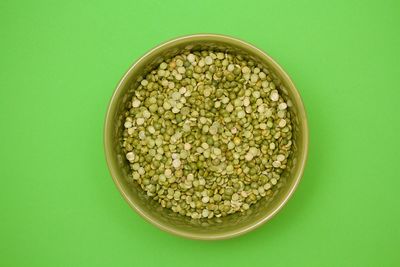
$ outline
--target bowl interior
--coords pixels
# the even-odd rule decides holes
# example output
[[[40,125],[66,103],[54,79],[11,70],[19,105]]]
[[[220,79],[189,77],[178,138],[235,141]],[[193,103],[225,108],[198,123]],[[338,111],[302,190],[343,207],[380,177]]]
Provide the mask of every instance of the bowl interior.
[[[294,190],[302,174],[307,154],[308,134],[306,118],[304,108],[299,95],[290,79],[282,69],[268,56],[258,49],[248,44],[233,38],[217,35],[194,35],[173,40],[153,49],[134,64],[122,79],[111,100],[106,119],[105,130],[105,146],[107,162],[114,180],[124,197],[135,210],[145,218],[162,229],[183,236],[198,239],[218,239],[230,237],[244,233],[256,227],[270,218],[282,207]],[[126,102],[130,100],[137,85],[143,75],[150,71],[164,60],[184,51],[204,50],[205,49],[227,52],[234,54],[240,54],[266,67],[272,75],[279,91],[289,103],[289,109],[292,115],[294,146],[290,164],[277,184],[277,189],[271,197],[265,197],[254,205],[247,211],[243,213],[236,213],[225,217],[199,220],[180,215],[162,207],[159,203],[149,198],[139,186],[129,178],[130,173],[129,166],[120,147],[120,138],[123,127],[123,112]]]

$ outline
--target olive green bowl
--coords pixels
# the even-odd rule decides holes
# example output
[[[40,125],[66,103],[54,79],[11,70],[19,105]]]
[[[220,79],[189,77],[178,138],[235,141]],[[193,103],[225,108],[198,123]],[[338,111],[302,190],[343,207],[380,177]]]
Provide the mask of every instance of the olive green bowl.
[[[284,206],[295,190],[302,176],[308,154],[308,128],[305,110],[299,94],[290,78],[272,58],[257,48],[243,41],[227,36],[211,34],[198,34],[178,38],[164,43],[151,50],[134,63],[120,81],[110,101],[105,121],[104,138],[105,153],[108,166],[112,177],[117,187],[130,206],[145,219],[159,228],[170,233],[180,236],[193,239],[211,240],[231,238],[248,232],[258,227],[270,219]],[[204,50],[205,49],[240,54],[267,67],[278,85],[278,89],[290,104],[289,109],[293,116],[293,153],[290,158],[292,163],[284,172],[272,197],[260,200],[245,212],[232,214],[225,217],[200,220],[191,218],[174,213],[170,209],[162,208],[160,204],[148,197],[138,185],[128,181],[129,166],[121,149],[119,138],[123,129],[123,111],[127,101],[132,97],[133,92],[142,76],[166,59],[184,51]]]

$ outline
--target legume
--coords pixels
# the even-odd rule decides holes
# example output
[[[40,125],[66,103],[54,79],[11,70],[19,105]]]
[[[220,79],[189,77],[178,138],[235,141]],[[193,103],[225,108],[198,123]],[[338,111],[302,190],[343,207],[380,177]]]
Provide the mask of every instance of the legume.
[[[292,129],[290,105],[280,94],[278,86],[269,72],[261,66],[240,56],[210,51],[200,51],[178,55],[163,62],[145,76],[137,87],[125,113],[124,128],[121,140],[121,145],[132,171],[132,180],[139,184],[148,196],[159,202],[162,206],[195,219],[218,217],[247,210],[255,203],[266,196],[270,196],[288,163],[292,147]]]

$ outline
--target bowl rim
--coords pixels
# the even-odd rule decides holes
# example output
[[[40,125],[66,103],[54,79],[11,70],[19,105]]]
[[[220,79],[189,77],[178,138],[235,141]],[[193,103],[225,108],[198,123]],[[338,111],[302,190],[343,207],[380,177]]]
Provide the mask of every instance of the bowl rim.
[[[303,101],[298,91],[291,78],[275,60],[265,52],[253,45],[240,39],[226,35],[220,34],[214,34],[202,33],[200,34],[194,34],[186,35],[171,39],[167,41],[163,42],[149,50],[135,61],[128,69],[120,80],[115,88],[107,106],[107,110],[104,122],[103,137],[104,135],[103,143],[105,156],[108,168],[112,178],[118,190],[130,207],[146,220],[163,231],[182,237],[198,240],[219,240],[237,237],[256,229],[274,217],[286,204],[293,194],[303,176],[305,167],[308,159],[309,137],[309,130],[306,110],[304,106]],[[298,108],[303,121],[301,129],[304,135],[303,154],[301,158],[299,170],[293,184],[279,204],[270,212],[266,214],[262,218],[255,222],[240,228],[222,233],[212,234],[203,233],[199,234],[192,233],[167,226],[153,219],[147,215],[146,211],[142,209],[134,203],[122,186],[117,176],[116,170],[110,159],[112,144],[110,140],[111,133],[109,125],[112,119],[111,112],[112,107],[115,102],[115,99],[122,86],[126,81],[134,70],[136,66],[148,56],[157,51],[162,49],[166,46],[185,40],[190,39],[199,40],[203,38],[212,38],[213,40],[228,41],[234,45],[238,44],[256,52],[261,56],[270,64],[274,66],[282,77],[292,88],[291,92],[295,98],[297,98],[300,105]]]

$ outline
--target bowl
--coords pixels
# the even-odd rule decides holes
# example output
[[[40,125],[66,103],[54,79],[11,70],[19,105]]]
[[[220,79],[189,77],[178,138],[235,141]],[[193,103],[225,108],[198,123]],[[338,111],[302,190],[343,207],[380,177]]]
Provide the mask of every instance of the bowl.
[[[105,153],[108,166],[112,177],[118,189],[124,198],[135,211],[152,224],[163,230],[176,235],[192,239],[211,240],[231,238],[248,232],[258,227],[272,218],[284,206],[295,190],[302,176],[308,153],[308,130],[306,114],[301,98],[295,86],[289,77],[284,71],[269,55],[252,45],[238,39],[222,35],[210,34],[197,34],[177,38],[159,45],[148,52],[132,65],[118,84],[110,101],[105,119],[104,138]],[[150,71],[165,59],[187,50],[193,51],[206,49],[240,54],[268,68],[278,86],[280,92],[288,102],[289,110],[294,115],[293,124],[293,152],[291,158],[291,163],[283,174],[273,195],[268,198],[264,198],[253,205],[246,212],[232,214],[224,217],[200,220],[178,214],[169,209],[164,208],[156,201],[148,197],[138,185],[129,181],[129,166],[121,149],[119,138],[123,129],[123,111],[133,92],[144,74]]]

